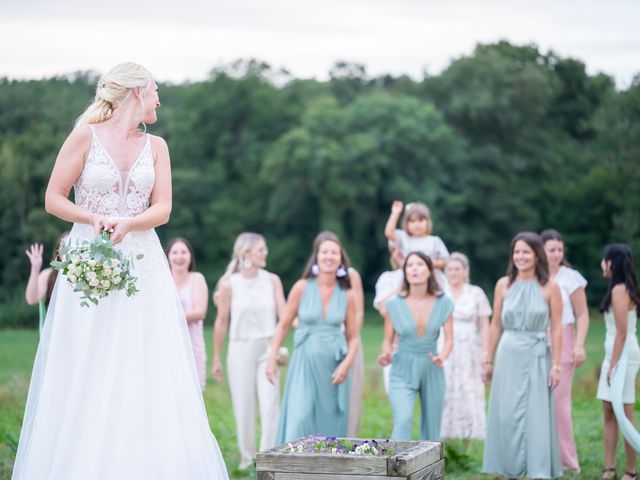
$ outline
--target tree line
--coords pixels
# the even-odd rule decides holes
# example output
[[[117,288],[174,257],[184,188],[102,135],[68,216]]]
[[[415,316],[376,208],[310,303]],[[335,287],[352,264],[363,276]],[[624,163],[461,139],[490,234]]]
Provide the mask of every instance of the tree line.
[[[389,268],[384,227],[392,200],[423,201],[432,209],[434,233],[442,237],[450,251],[459,250],[471,257],[472,280],[491,293],[495,281],[506,269],[510,238],[519,231],[553,227],[564,233],[568,258],[591,282],[587,292],[594,306],[605,288],[598,269],[603,245],[615,241],[627,242],[640,252],[640,76],[626,90],[617,89],[610,75],[588,73],[583,62],[540,50],[536,45],[515,45],[504,42],[478,45],[472,54],[453,60],[443,72],[416,80],[405,76],[368,76],[364,65],[336,62],[327,81],[299,79],[256,60],[239,61],[213,69],[206,81],[160,85],[159,122],[148,130],[167,139],[172,157],[174,200],[170,223],[157,231],[164,242],[177,235],[188,237],[195,247],[198,269],[207,275],[211,288],[227,264],[236,235],[247,230],[265,234],[270,250],[268,268],[281,275],[287,288],[299,277],[315,235],[322,229],[333,230],[342,238],[356,268],[362,273],[366,291],[371,292],[378,274]],[[92,99],[98,75],[94,72],[80,72],[61,77],[27,81],[0,79],[0,272],[0,326],[36,325],[36,312],[24,306],[23,291],[30,268],[24,251],[33,241],[45,243],[45,255],[50,255],[54,240],[67,225],[44,212],[44,192],[55,157],[75,118]]]

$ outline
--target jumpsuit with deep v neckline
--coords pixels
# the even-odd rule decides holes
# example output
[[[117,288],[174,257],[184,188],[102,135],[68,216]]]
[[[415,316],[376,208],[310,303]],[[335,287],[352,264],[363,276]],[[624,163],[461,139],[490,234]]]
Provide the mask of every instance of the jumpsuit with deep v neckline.
[[[426,440],[438,440],[440,436],[442,414],[444,406],[445,380],[443,369],[435,365],[429,357],[429,353],[437,356],[437,341],[440,333],[440,329],[452,313],[454,305],[449,297],[441,294],[434,302],[423,337],[418,337],[417,326],[406,301],[402,296],[397,296],[388,301],[386,305],[395,331],[399,336],[398,349],[393,355],[389,385],[389,396],[392,408],[394,423],[391,438],[397,440],[407,440],[412,438],[412,424],[416,397],[419,393],[421,408],[421,423],[420,438]]]

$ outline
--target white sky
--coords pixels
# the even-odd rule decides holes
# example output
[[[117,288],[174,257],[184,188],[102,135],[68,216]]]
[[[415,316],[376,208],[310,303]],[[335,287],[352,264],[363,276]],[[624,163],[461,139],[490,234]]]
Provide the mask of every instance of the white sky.
[[[0,75],[15,78],[35,78],[89,69],[104,72],[117,63],[130,60],[144,64],[161,81],[202,80],[213,67],[241,58],[257,58],[277,68],[284,67],[297,77],[325,79],[335,60],[354,61],[366,65],[369,75],[405,73],[419,79],[424,70],[436,75],[454,58],[471,53],[476,43],[504,39],[517,44],[535,43],[545,52],[550,49],[561,55],[580,59],[586,63],[590,73],[604,72],[614,76],[620,88],[628,87],[635,73],[640,73],[640,0],[528,0],[524,1],[470,0],[260,0],[114,0],[95,2],[88,0],[0,0]]]

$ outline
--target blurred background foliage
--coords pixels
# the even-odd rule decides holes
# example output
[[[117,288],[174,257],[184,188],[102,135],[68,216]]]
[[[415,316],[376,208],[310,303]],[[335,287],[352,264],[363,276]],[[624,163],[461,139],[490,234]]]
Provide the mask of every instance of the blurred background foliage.
[[[541,52],[535,45],[518,46],[505,42],[477,46],[473,54],[456,59],[442,73],[417,80],[404,76],[370,77],[362,64],[336,62],[326,81],[300,79],[255,60],[242,60],[212,70],[207,81],[160,85],[160,120],[148,130],[167,139],[172,156],[174,199],[171,222],[157,230],[164,243],[177,234],[188,238],[195,247],[198,267],[212,288],[227,264],[235,237],[244,230],[265,234],[270,248],[269,269],[282,277],[287,289],[300,276],[313,238],[322,229],[331,229],[341,236],[356,268],[362,273],[366,291],[371,292],[378,275],[389,267],[383,228],[393,199],[426,202],[432,210],[435,234],[442,237],[450,251],[462,251],[472,259],[472,281],[492,293],[494,283],[506,270],[510,240],[517,231],[556,228],[565,235],[568,259],[587,277],[590,304],[597,304],[605,286],[598,269],[603,245],[622,240],[640,252],[640,76],[621,91],[606,74],[589,74],[581,61]],[[44,192],[57,152],[76,118],[92,98],[98,75],[94,72],[79,72],[63,77],[29,81],[0,80],[0,326],[36,326],[37,311],[24,305],[23,291],[30,268],[24,250],[33,242],[45,243],[45,256],[50,256],[56,237],[68,225],[44,213]]]

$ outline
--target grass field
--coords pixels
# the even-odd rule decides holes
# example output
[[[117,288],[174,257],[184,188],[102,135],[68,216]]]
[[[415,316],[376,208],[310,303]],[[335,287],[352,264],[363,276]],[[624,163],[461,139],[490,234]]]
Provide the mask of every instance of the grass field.
[[[37,331],[25,330],[2,330],[0,334],[0,479],[10,479],[19,434],[30,374],[38,340]],[[584,471],[576,478],[599,479],[602,468],[602,411],[600,402],[595,398],[600,363],[603,353],[604,326],[599,315],[594,315],[587,343],[588,362],[576,372],[574,384],[574,423],[579,456]],[[363,329],[362,338],[365,350],[366,372],[365,396],[360,437],[383,438],[390,434],[392,426],[391,409],[382,385],[382,372],[376,361],[382,336],[382,325],[373,316]],[[256,477],[255,470],[241,471],[236,468],[239,458],[235,444],[235,429],[228,388],[225,381],[218,385],[209,377],[205,398],[210,425],[219,443],[231,477],[251,479]],[[464,452],[461,442],[446,442],[447,457],[446,474],[447,479],[473,479],[492,478],[480,474],[483,442],[474,442],[468,451]],[[623,448],[618,449],[618,469],[622,472],[624,464]],[[211,350],[211,328],[206,331],[209,353]],[[414,421],[414,437],[417,438],[418,423]],[[575,478],[569,474],[562,478]]]

